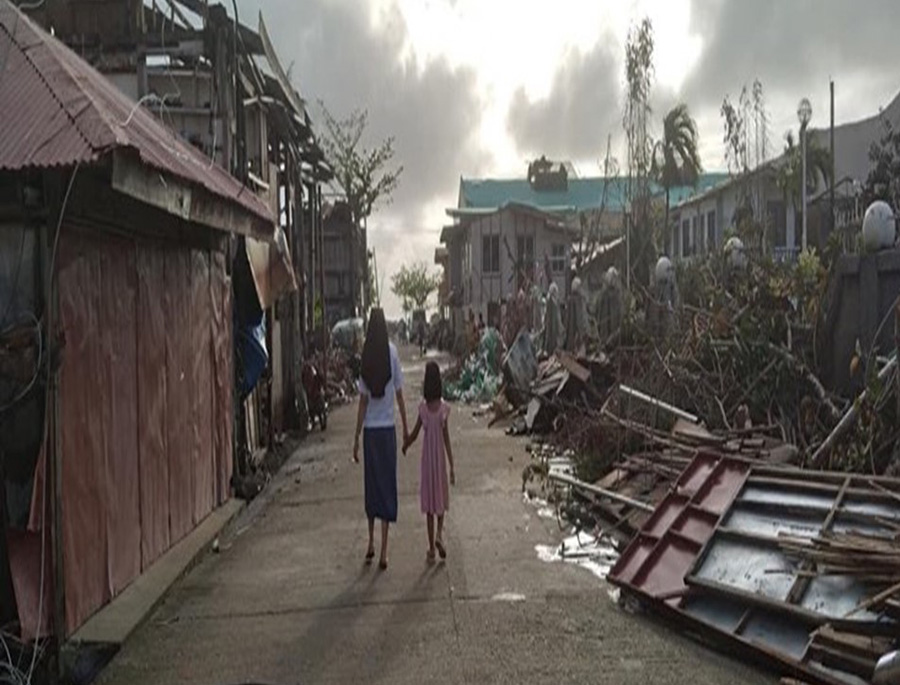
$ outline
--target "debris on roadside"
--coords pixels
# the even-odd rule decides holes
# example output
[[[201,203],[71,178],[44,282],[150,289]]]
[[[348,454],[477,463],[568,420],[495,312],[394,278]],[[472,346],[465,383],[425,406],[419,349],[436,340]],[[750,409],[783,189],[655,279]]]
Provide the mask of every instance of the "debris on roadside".
[[[556,317],[544,315],[544,332],[505,330],[509,349],[495,372],[494,394],[485,391],[463,398],[482,403],[511,436],[529,436],[531,459],[523,472],[523,496],[542,512],[553,511],[568,536],[566,545],[537,549],[540,558],[562,562],[573,545],[575,558],[613,560],[591,546],[607,546],[619,555],[608,575],[627,601],[641,603],[719,646],[767,664],[799,683],[900,682],[883,679],[890,668],[897,670],[900,629],[900,479],[900,411],[900,373],[896,348],[873,342],[895,313],[893,304],[866,349],[858,340],[849,363],[852,391],[836,383],[831,362],[847,352],[842,347],[822,365],[823,338],[838,309],[823,297],[828,272],[815,255],[805,255],[796,266],[753,257],[736,265],[725,255],[678,271],[669,264],[665,281],[632,293],[622,312],[561,341],[555,334]],[[481,348],[464,363],[463,374],[485,367]],[[895,329],[900,350],[900,311],[897,307]]]
[[[459,368],[448,373],[444,391],[446,399],[478,404],[493,401],[502,387],[501,360],[503,353],[503,343],[497,330],[488,327],[483,333],[475,351],[467,357]]]

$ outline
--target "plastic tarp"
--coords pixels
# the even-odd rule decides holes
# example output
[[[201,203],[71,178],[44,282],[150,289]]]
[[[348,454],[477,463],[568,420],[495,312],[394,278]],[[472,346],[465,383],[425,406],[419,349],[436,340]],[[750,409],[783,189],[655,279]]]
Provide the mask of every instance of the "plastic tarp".
[[[451,400],[459,400],[469,403],[491,401],[497,394],[502,384],[502,378],[500,374],[500,361],[502,353],[503,343],[498,331],[493,328],[486,328],[482,334],[477,350],[466,359],[457,382],[448,384],[445,388],[445,396]]]
[[[213,419],[212,337],[210,333],[211,309],[209,279],[209,254],[195,250],[191,254],[192,265],[190,274],[193,300],[190,319],[192,344],[188,352],[189,359],[192,365],[193,381],[189,396],[192,404],[191,421],[192,450],[193,520],[194,526],[203,520],[212,510],[216,493],[213,454]]]
[[[167,455],[167,399],[166,328],[167,312],[161,295],[164,291],[166,258],[163,249],[149,247],[137,251],[138,301],[138,318],[141,323],[141,333],[138,337],[138,403],[141,418],[138,424],[139,455],[141,492],[141,548],[143,569],[154,561],[170,546],[169,515],[169,467]]]
[[[192,344],[191,325],[192,290],[190,273],[191,255],[188,250],[171,250],[166,253],[166,277],[165,288],[168,322],[166,334],[167,367],[167,441],[169,468],[170,528],[170,540],[172,544],[181,540],[191,529],[193,524],[192,484],[193,462],[192,411],[191,390],[193,370],[190,360],[190,352]]]
[[[66,624],[69,635],[230,495],[232,420],[231,290],[223,254],[118,239],[105,234],[90,234],[65,226],[60,243],[58,282],[61,333],[65,339],[60,376],[63,529]]]

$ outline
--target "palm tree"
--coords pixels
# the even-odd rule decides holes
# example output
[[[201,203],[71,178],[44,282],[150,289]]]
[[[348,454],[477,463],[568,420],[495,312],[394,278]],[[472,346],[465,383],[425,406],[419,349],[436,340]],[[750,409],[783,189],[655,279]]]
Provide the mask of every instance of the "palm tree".
[[[802,147],[795,142],[793,131],[786,134],[786,141],[783,162],[778,169],[776,183],[784,194],[786,204],[788,199],[793,199],[795,207],[799,204],[802,192],[801,178],[802,174]],[[807,137],[807,175],[806,182],[808,191],[814,194],[819,187],[820,178],[824,187],[828,185],[831,172],[831,161],[830,152],[816,143],[814,138]]]
[[[666,196],[665,219],[665,230],[669,231],[670,188],[685,185],[696,185],[702,170],[698,149],[698,135],[696,123],[690,115],[686,103],[681,103],[668,112],[663,121],[663,137],[654,145],[653,166],[653,175],[656,180],[665,190]]]

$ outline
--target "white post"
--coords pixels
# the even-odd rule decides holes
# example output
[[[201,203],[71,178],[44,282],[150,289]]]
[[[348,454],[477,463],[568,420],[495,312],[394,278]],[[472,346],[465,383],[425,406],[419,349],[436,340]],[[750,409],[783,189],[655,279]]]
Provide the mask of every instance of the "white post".
[[[801,129],[802,161],[801,187],[802,189],[802,249],[805,253],[807,249],[808,234],[807,233],[807,137],[807,129],[805,125]]]

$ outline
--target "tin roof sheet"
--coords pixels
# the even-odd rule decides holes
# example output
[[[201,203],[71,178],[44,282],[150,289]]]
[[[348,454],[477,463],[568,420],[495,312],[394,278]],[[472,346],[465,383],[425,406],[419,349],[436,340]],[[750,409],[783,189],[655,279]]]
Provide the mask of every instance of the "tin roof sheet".
[[[52,167],[94,162],[118,147],[135,150],[143,163],[203,188],[274,225],[273,215],[265,202],[198,150],[180,138],[147,110],[121,92],[107,79],[58,40],[48,34],[7,0],[0,0],[0,121],[4,122],[0,142],[0,171]]]

